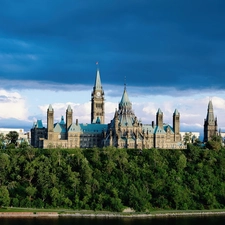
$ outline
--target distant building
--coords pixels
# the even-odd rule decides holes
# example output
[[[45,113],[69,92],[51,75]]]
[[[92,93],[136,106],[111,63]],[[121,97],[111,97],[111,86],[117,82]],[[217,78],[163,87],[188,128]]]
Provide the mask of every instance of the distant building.
[[[47,110],[47,128],[44,128],[40,119],[36,122],[31,130],[31,143],[34,147],[45,148],[77,148],[75,147],[84,148],[112,146],[119,148],[130,148],[137,149],[152,148],[177,149],[184,148],[180,133],[180,114],[176,108],[172,116],[174,125],[164,124],[163,119],[163,113],[159,108],[156,114],[156,125],[154,121],[149,124],[142,124],[140,120],[138,120],[132,109],[132,104],[129,99],[126,87],[124,87],[124,91],[120,102],[117,109],[115,111],[114,117],[109,124],[105,124],[104,93],[101,83],[99,68],[97,69],[95,82],[91,96],[91,124],[78,123],[78,118],[74,124],[73,121],[73,111],[69,104],[66,110],[66,121],[64,121],[64,117],[62,116],[61,121],[56,123],[54,121],[54,110],[51,104]]]
[[[45,127],[43,126],[42,121],[43,120],[37,120],[37,122],[34,122],[33,126],[30,132],[31,134],[31,139],[30,144],[34,147],[38,148],[42,148],[43,141],[39,140],[42,138],[45,138],[47,134],[47,131]]]
[[[204,137],[203,142],[207,142],[207,141],[211,140],[212,137],[216,135],[218,135],[217,124],[217,118],[214,118],[214,114],[212,101],[210,100],[208,104],[207,115],[205,120],[204,121]]]
[[[29,132],[25,132],[24,129],[20,128],[0,128],[0,133],[2,133],[5,137],[10,131],[14,131],[17,132],[19,136],[18,137],[18,142],[19,144],[24,141],[28,142],[29,144]]]
[[[180,132],[181,138],[184,143],[184,139],[186,135],[189,135],[189,139],[190,138],[188,142],[186,143],[193,143],[198,139],[200,139],[200,132]]]

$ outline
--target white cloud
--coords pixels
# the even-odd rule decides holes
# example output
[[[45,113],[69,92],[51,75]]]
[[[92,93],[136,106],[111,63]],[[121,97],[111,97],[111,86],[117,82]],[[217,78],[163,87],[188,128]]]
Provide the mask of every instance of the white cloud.
[[[55,122],[60,121],[62,114],[65,118],[67,106],[70,104],[73,110],[73,118],[74,122],[78,119],[79,123],[90,123],[91,119],[91,88],[90,90],[66,91],[52,91],[48,90],[44,91],[39,90],[11,91],[0,90],[0,115],[1,119],[14,118],[21,120],[30,121],[26,118],[33,118],[31,122],[31,127],[33,121],[37,119],[42,119],[45,124],[47,121],[47,108],[51,102],[54,109]],[[203,129],[203,124],[206,117],[209,99],[212,99],[214,110],[214,116],[218,118],[218,128],[225,127],[225,92],[221,91],[217,91],[212,96],[212,92],[208,93],[201,92],[201,94],[191,94],[186,96],[150,95],[140,95],[140,99],[136,93],[135,96],[128,92],[129,98],[132,103],[135,114],[144,124],[149,124],[155,120],[158,107],[162,110],[164,117],[164,122],[172,125],[172,118],[174,110],[176,109],[180,112],[181,130],[186,131],[198,130],[202,133]],[[105,122],[108,123],[113,119],[115,111],[122,96],[122,91],[120,96],[105,95]]]
[[[12,92],[4,90],[0,90],[0,118],[5,119],[12,118],[20,120],[27,120],[28,116],[28,112],[26,103],[26,99],[23,97],[17,92]]]

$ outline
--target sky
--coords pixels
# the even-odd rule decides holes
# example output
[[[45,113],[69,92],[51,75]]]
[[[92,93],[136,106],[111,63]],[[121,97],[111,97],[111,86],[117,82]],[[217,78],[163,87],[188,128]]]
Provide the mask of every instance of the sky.
[[[172,114],[176,108],[180,113],[181,131],[194,131],[203,132],[203,124],[206,117],[208,102],[212,99],[214,110],[214,114],[218,121],[218,127],[225,131],[225,31],[224,27],[225,15],[225,0],[127,0],[123,1],[89,0],[0,0],[0,127],[21,128],[29,131],[36,119],[42,119],[46,125],[46,110],[51,103],[55,112],[55,123],[63,116],[69,103],[73,109],[74,122],[76,118],[81,123],[90,123],[90,116],[91,106],[90,101],[96,73],[96,61],[99,65],[102,85],[105,93],[106,124],[110,122],[121,99],[125,82],[129,97],[136,115],[143,123],[151,123],[155,118],[156,113],[159,107],[164,115],[164,122],[172,125]]]

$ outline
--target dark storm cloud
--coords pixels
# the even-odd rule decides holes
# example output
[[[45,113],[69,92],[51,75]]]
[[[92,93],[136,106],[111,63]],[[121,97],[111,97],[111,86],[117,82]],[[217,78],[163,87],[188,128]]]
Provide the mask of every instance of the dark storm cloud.
[[[71,0],[61,1],[17,0],[13,1],[1,0],[0,13],[1,17],[0,24],[0,77],[4,79],[28,81],[27,80],[39,81],[45,83],[57,83],[70,85],[77,84],[82,85],[87,84],[92,86],[95,73],[95,62],[100,61],[101,76],[103,84],[119,85],[123,84],[125,75],[128,86],[149,86],[174,87],[179,90],[192,89],[225,88],[222,78],[225,74],[225,30],[223,26],[225,19],[225,2],[221,0],[195,0],[183,1],[177,0],[171,1],[167,0],[113,1],[96,0],[76,1]]]

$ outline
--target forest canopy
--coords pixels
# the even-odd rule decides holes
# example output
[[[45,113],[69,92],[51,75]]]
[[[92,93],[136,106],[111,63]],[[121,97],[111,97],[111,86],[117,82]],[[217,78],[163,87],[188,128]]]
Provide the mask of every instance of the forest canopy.
[[[36,149],[29,147],[21,149],[5,149],[0,150],[0,206],[48,208],[65,207],[63,208],[102,210],[119,211],[129,207],[139,212],[145,212],[156,209],[214,209],[225,208],[225,149],[216,150],[202,149],[199,146],[189,145],[187,150],[173,150],[151,149],[142,150],[130,149],[117,149],[112,147],[87,149]]]

